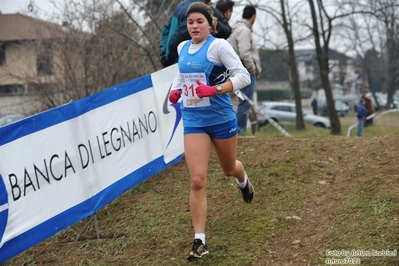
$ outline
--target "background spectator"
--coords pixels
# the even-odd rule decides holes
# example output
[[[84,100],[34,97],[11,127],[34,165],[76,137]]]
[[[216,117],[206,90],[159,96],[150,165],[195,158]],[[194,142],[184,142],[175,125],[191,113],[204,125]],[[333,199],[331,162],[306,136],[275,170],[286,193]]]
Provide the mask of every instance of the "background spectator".
[[[224,15],[227,20],[228,21],[229,21],[232,15],[233,9],[233,5],[234,7],[235,2],[230,0],[219,0],[216,4],[216,8]]]
[[[367,118],[370,115],[374,114],[375,110],[374,106],[371,100],[371,93],[367,93],[365,96],[365,106],[367,113]],[[373,124],[373,118],[372,118],[365,121],[365,127],[369,126]]]
[[[256,10],[254,6],[247,5],[243,10],[242,19],[232,26],[233,30],[229,40],[233,48],[238,55],[251,76],[251,84],[241,90],[242,93],[246,95],[249,99],[253,101],[253,97],[255,90],[256,78],[259,77],[262,71],[258,52],[254,39],[253,41],[252,28],[256,18]],[[251,106],[247,101],[238,99],[237,115],[238,123],[239,133],[245,133],[248,119],[250,114]]]
[[[357,135],[359,138],[362,134],[362,132],[367,115],[367,112],[365,107],[366,101],[366,99],[364,99],[358,104],[357,109],[357,111],[358,125]]]
[[[317,111],[318,105],[317,99],[315,96],[311,102],[311,104],[313,111],[314,115],[317,115]]]

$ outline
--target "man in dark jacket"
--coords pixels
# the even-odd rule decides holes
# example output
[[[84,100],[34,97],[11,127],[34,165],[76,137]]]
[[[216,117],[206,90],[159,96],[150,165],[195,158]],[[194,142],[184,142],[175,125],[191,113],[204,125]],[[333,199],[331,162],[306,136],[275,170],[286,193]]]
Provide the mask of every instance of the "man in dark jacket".
[[[169,66],[177,62],[178,57],[177,50],[177,46],[183,41],[191,39],[190,35],[189,35],[186,23],[186,12],[190,4],[194,2],[202,2],[200,0],[185,0],[178,4],[172,16],[169,21],[168,25],[165,25],[162,30],[162,39],[159,46],[160,50],[161,63],[165,67]],[[217,19],[217,32],[214,36],[218,38],[222,38],[226,39],[230,36],[231,32],[231,28],[227,20],[223,14],[216,8],[212,8],[215,16]],[[206,4],[210,5],[211,4],[210,0],[202,0]]]
[[[313,111],[314,115],[317,115],[318,104],[317,99],[315,96],[311,102],[311,104]]]
[[[360,101],[362,102],[358,104],[357,109],[358,126],[357,135],[359,138],[362,134],[362,132],[367,115],[366,106],[365,108],[366,100],[364,99]]]
[[[216,8],[225,16],[228,21],[229,21],[232,15],[233,9],[233,5],[234,7],[235,2],[231,0],[219,0],[216,4]]]

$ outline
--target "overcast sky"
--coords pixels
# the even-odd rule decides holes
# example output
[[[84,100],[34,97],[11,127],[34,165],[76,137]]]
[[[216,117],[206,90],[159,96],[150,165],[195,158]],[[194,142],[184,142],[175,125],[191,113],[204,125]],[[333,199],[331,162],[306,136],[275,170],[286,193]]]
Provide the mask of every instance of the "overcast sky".
[[[18,13],[16,12],[23,13],[29,12],[29,6],[31,3],[41,7],[42,9],[51,8],[52,6],[50,0],[0,0],[0,10],[3,14]]]
[[[61,7],[65,0],[0,0],[0,11],[4,14],[17,13],[21,13],[29,15],[30,11],[30,8],[34,7],[36,12],[39,12],[34,15],[32,13],[32,16],[38,15],[45,20],[48,14],[56,11],[54,7],[54,2],[58,4],[56,5]],[[257,39],[258,46],[262,46],[262,44],[265,44],[263,32],[260,29],[260,25],[266,25],[266,22],[262,20],[267,18],[260,15],[255,23],[254,27],[255,35],[255,39]],[[233,10],[233,15],[230,24],[234,24],[237,20],[241,19],[242,11],[242,5],[237,5]],[[276,40],[285,36],[279,35],[272,38]],[[297,48],[308,48],[308,46],[300,47],[299,44]],[[262,38],[258,40],[258,36],[262,36]],[[212,0],[212,2],[216,2],[216,0]]]
[[[55,3],[60,7],[64,2],[64,0],[0,0],[0,10],[2,14],[7,14],[20,13],[29,15],[33,8],[35,8],[34,12],[35,11],[39,11],[39,15],[46,13],[51,13],[55,11],[54,4]],[[230,22],[231,25],[235,23],[237,20],[241,19],[242,11],[242,6],[238,6],[233,9],[233,13],[234,13]],[[46,19],[46,16],[39,16],[43,19]],[[216,2],[218,0],[212,0],[212,2]],[[258,26],[256,22],[254,27]],[[33,15],[32,16],[38,15],[37,14]]]

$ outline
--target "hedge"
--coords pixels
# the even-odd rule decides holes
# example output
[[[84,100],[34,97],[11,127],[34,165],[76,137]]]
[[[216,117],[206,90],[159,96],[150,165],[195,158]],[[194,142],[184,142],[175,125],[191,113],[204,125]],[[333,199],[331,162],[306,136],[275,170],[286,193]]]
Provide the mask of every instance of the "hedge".
[[[293,100],[294,98],[294,94],[292,90],[290,89],[284,89],[286,90],[278,89],[272,89],[268,90],[257,90],[257,97],[258,101],[276,101],[289,100]],[[301,89],[301,95],[303,99],[307,99],[311,97],[312,95],[312,90],[310,89]]]

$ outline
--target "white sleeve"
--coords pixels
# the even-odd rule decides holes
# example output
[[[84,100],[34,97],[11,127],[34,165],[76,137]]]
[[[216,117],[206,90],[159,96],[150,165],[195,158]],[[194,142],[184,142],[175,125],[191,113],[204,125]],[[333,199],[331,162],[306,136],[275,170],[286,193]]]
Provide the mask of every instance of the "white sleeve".
[[[230,79],[233,85],[233,90],[235,91],[243,88],[250,84],[251,80],[250,75],[248,71],[243,65],[241,61],[229,42],[224,39],[217,39],[212,42],[209,48],[208,53],[208,59],[213,62],[223,64],[230,72]]]
[[[176,75],[172,84],[171,90],[180,89],[181,89],[181,76],[178,68],[177,71]],[[187,41],[184,41],[180,43],[177,48],[178,55],[180,55],[180,52],[182,48]]]

